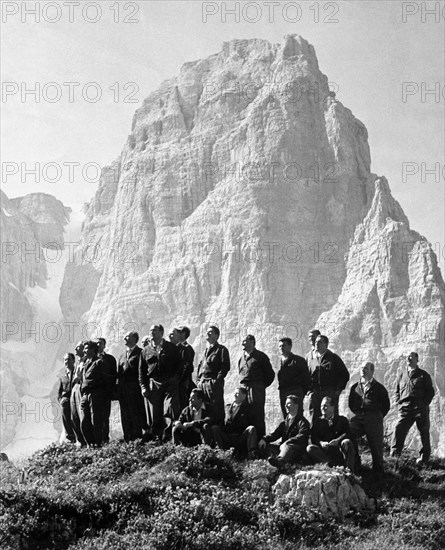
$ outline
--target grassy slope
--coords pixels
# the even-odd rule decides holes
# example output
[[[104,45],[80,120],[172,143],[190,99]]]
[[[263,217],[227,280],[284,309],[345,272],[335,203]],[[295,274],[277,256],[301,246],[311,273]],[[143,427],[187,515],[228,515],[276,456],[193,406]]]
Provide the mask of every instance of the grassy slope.
[[[278,473],[263,460],[248,462],[234,460],[230,453],[203,447],[195,449],[178,448],[168,445],[113,443],[96,450],[77,450],[71,446],[52,446],[34,455],[29,462],[26,479],[18,484],[19,471],[12,465],[1,464],[0,507],[0,548],[46,548],[138,550],[144,548],[166,549],[293,549],[300,548],[368,550],[394,548],[401,550],[442,550],[445,539],[445,460],[434,459],[428,467],[417,469],[413,457],[407,456],[397,464],[389,458],[386,474],[376,477],[365,467],[362,477],[364,489],[378,500],[378,512],[372,516],[354,515],[344,520],[313,521],[310,513],[287,502],[278,507],[271,506],[270,487]]]

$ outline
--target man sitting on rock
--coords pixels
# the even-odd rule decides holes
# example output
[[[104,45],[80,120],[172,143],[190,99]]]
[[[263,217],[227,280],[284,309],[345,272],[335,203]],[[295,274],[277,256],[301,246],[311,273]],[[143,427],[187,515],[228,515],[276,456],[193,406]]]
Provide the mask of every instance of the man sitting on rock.
[[[290,395],[286,397],[285,406],[287,415],[284,421],[281,422],[274,432],[265,436],[259,441],[258,446],[260,450],[264,450],[269,455],[277,455],[269,457],[269,463],[275,467],[280,469],[289,463],[295,463],[304,456],[309,437],[310,429],[309,423],[303,415],[299,397],[295,395]],[[275,445],[269,445],[269,443],[277,440],[281,437],[281,443],[279,447]]]
[[[188,447],[192,447],[203,443],[210,444],[212,432],[211,427],[215,421],[215,412],[212,405],[204,402],[204,394],[202,390],[198,389],[193,389],[190,395],[189,405],[181,413],[178,420],[174,422],[172,433],[173,440],[176,445],[182,444]]]
[[[247,399],[248,393],[246,387],[240,386],[236,390],[234,395],[235,399],[233,403],[227,406],[225,423],[223,428],[216,425],[211,427],[214,441],[217,446],[223,449],[233,448],[242,455],[247,453],[248,458],[255,458],[254,450],[257,448],[257,434],[256,429],[253,424],[254,417],[252,409],[252,405],[248,403]]]
[[[355,450],[351,439],[349,423],[346,417],[340,416],[335,413],[335,406],[333,398],[327,396],[322,399],[321,406],[322,416],[314,420],[311,431],[311,440],[312,444],[308,445],[307,452],[314,462],[328,463],[330,465],[346,466],[352,473],[354,469]]]

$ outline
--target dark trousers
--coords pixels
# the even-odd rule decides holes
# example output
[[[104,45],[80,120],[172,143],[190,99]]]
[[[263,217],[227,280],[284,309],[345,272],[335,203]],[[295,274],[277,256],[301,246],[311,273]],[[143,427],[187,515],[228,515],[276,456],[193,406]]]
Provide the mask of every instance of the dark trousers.
[[[304,395],[301,386],[297,386],[292,388],[292,387],[284,389],[280,388],[279,393],[281,410],[284,418],[286,418],[287,414],[285,407],[286,398],[290,395],[296,395],[299,399],[300,412],[303,412],[303,405]]]
[[[406,437],[412,425],[415,423],[420,434],[422,446],[420,453],[421,457],[425,461],[429,460],[431,454],[430,433],[429,406],[417,406],[410,404],[403,404],[399,408],[398,420],[395,427],[392,445],[392,455],[400,455],[404,445]]]
[[[178,391],[179,389],[179,410],[181,411],[189,405],[189,400],[192,389],[196,387],[191,377],[192,376],[180,381]]]
[[[271,456],[275,457],[278,459],[281,466],[287,463],[293,463],[295,464],[302,461],[306,453],[306,444],[296,444],[285,442],[280,445],[268,443],[265,449],[258,452],[259,456],[262,458],[267,458]]]
[[[215,412],[215,424],[222,425],[225,417],[224,400],[224,380],[220,380],[205,378],[207,379],[201,379],[198,383],[198,388],[204,392],[206,402],[210,403],[214,406]]]
[[[335,407],[335,414],[338,414],[338,404],[339,400],[340,392],[334,388],[326,388],[322,390],[319,389],[312,391],[309,396],[309,414],[311,422],[313,423],[314,419],[321,416],[321,403],[324,397],[331,397],[333,403]]]
[[[222,449],[227,449],[232,447],[237,451],[243,454],[257,448],[257,434],[255,426],[249,426],[241,433],[232,433],[223,431],[219,426],[214,425],[212,428],[212,433],[215,444]]]
[[[109,441],[109,425],[111,410],[111,398],[108,396],[106,396],[104,402],[104,413],[103,426],[102,441],[108,443]]]
[[[174,426],[172,432],[173,442],[177,445],[181,444],[185,446],[190,447],[196,446],[200,444],[210,444],[211,436],[211,430],[209,424],[204,424],[199,430],[192,427]]]
[[[102,392],[88,393],[81,396],[81,421],[80,423],[83,436],[88,445],[101,445],[102,443],[106,396]]]
[[[354,466],[355,450],[354,445],[350,439],[344,439],[337,448],[336,446],[321,448],[320,446],[312,444],[308,445],[307,450],[308,455],[312,458],[314,462],[328,463],[332,463],[332,465],[345,466],[350,469],[351,472],[354,472]]]
[[[355,457],[355,463],[357,467],[360,463],[360,459],[358,451],[358,445],[356,439],[361,436],[366,435],[369,446],[371,451],[373,468],[374,471],[383,471],[383,437],[384,433],[383,422],[383,414],[377,411],[375,412],[370,412],[353,416],[350,421],[350,428],[351,432],[354,437]]]
[[[126,442],[136,440],[134,439],[142,438],[143,432],[147,425],[146,412],[145,413],[144,399],[142,395],[140,386],[138,382],[130,382],[119,379],[118,393],[121,415],[121,420],[124,438]]]
[[[252,407],[253,418],[258,438],[262,438],[266,432],[265,425],[265,404],[266,390],[264,384],[260,382],[254,382],[249,385],[245,384],[248,391],[247,398]]]
[[[70,398],[68,397],[62,397],[60,401],[61,410],[62,414],[62,421],[67,440],[73,442],[76,440],[75,434],[73,428],[71,417],[71,413]]]
[[[151,379],[150,385],[146,399],[148,409],[150,414],[151,426],[151,432],[153,436],[163,437],[164,439],[169,437],[169,431],[173,421],[177,419],[179,415],[179,406],[178,383],[165,382],[161,382]]]
[[[71,421],[74,434],[77,441],[82,446],[87,445],[83,435],[81,428],[81,400],[80,385],[76,383],[71,390],[70,405]]]

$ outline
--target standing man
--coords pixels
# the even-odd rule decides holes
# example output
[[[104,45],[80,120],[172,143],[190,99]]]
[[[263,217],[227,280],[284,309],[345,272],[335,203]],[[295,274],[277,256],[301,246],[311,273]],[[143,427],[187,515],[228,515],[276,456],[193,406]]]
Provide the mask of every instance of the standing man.
[[[178,420],[174,422],[172,433],[174,443],[177,445],[182,444],[188,447],[192,447],[201,444],[210,444],[211,438],[211,427],[214,422],[214,410],[212,405],[204,402],[204,393],[195,387],[190,394],[190,404],[181,413]]]
[[[179,394],[180,410],[182,411],[187,405],[189,401],[191,391],[195,386],[192,379],[192,375],[194,368],[193,363],[195,355],[195,351],[187,341],[190,335],[190,329],[185,326],[180,326],[173,329],[171,341],[177,345],[181,360],[181,369],[179,387]]]
[[[350,432],[349,423],[346,417],[340,416],[336,413],[335,408],[334,401],[331,396],[327,396],[322,399],[321,406],[321,417],[315,418],[311,430],[311,443],[307,448],[308,455],[316,462],[327,463],[333,465],[345,466],[354,472],[354,461],[355,451]]]
[[[324,335],[318,335],[315,342],[316,352],[316,362],[312,361],[310,374],[311,378],[311,390],[309,402],[309,412],[313,422],[321,413],[320,407],[322,399],[327,396],[331,397],[336,413],[338,413],[338,407],[339,397],[346,385],[349,379],[349,373],[345,365],[340,357],[328,349],[329,341],[328,337]]]
[[[360,459],[358,451],[358,447],[356,439],[365,434],[371,451],[372,459],[372,468],[374,472],[381,473],[384,471],[383,464],[383,437],[384,433],[383,420],[390,408],[390,403],[388,393],[385,387],[380,383],[374,379],[375,365],[370,362],[366,362],[361,368],[361,380],[351,387],[349,397],[349,408],[353,412],[353,416],[350,421],[350,427],[353,438],[355,449],[355,467],[358,468],[360,464]]]
[[[222,425],[224,421],[224,380],[230,368],[230,360],[229,353],[226,347],[218,343],[220,332],[218,327],[211,325],[207,331],[207,345],[203,357],[198,365],[197,380],[197,386],[204,392],[205,400],[213,404],[215,409],[215,423]]]
[[[308,365],[309,371],[311,373],[314,371],[318,364],[318,360],[315,343],[317,338],[321,333],[318,329],[311,329],[308,334],[308,338],[311,345],[311,350],[306,354],[305,358]]]
[[[60,404],[62,413],[62,420],[66,438],[70,442],[74,443],[76,439],[72,424],[70,403],[71,391],[74,373],[74,367],[75,359],[74,354],[68,353],[64,355],[65,374],[61,377],[58,392],[58,400]]]
[[[138,371],[141,352],[141,348],[136,345],[140,337],[137,332],[128,332],[123,339],[127,350],[120,358],[118,364],[117,384],[118,386],[118,397],[121,413],[121,420],[124,438],[124,441],[128,442],[143,437],[143,429],[147,429],[147,422],[144,402],[139,383],[139,375]]]
[[[161,324],[151,325],[149,332],[150,340],[149,345],[144,348],[140,356],[139,369],[139,383],[149,411],[151,422],[151,435],[166,440],[171,435],[169,431],[173,422],[179,415],[179,386],[181,363],[179,351],[176,345],[164,339],[164,329]]]
[[[236,390],[234,396],[234,402],[227,407],[225,422],[223,429],[217,425],[212,426],[213,438],[217,446],[223,449],[234,447],[236,451],[243,455],[247,454],[248,458],[255,458],[254,450],[257,448],[257,433],[254,425],[254,417],[251,404],[247,402],[248,393],[245,387],[240,386]]]
[[[280,361],[280,367],[278,373],[278,384],[280,399],[280,404],[284,418],[286,415],[285,402],[288,395],[292,394],[297,395],[300,399],[301,410],[303,410],[303,400],[305,395],[309,389],[310,385],[310,377],[307,363],[305,359],[291,352],[292,346],[292,339],[285,337],[280,339],[278,345],[281,356]]]
[[[112,355],[105,352],[106,342],[105,338],[100,337],[96,339],[98,346],[98,357],[102,359],[104,372],[104,380],[106,387],[104,398],[104,417],[103,434],[102,438],[103,442],[108,443],[109,441],[109,422],[111,410],[111,403],[117,376],[117,364],[116,359]]]
[[[260,450],[265,450],[268,455],[274,455],[278,451],[278,456],[271,456],[268,461],[271,465],[280,469],[287,463],[295,463],[304,456],[308,442],[310,430],[310,424],[303,415],[298,396],[293,395],[289,395],[286,399],[285,405],[287,413],[285,420],[281,422],[274,432],[265,436],[259,441],[258,446]],[[275,449],[276,446],[269,445],[269,443],[277,440],[281,437],[281,442],[279,449]]]
[[[86,341],[84,348],[84,372],[81,387],[81,428],[84,439],[89,446],[100,446],[102,443],[104,418],[106,410],[106,395],[108,388],[105,368],[102,360],[98,355],[98,346],[97,342],[91,341]]]
[[[82,447],[86,445],[86,442],[82,433],[81,426],[81,385],[83,377],[84,365],[84,342],[79,341],[75,349],[75,353],[77,357],[72,383],[70,401],[71,421],[77,444]]]
[[[269,357],[264,353],[256,349],[256,341],[254,335],[247,335],[242,342],[244,352],[238,362],[239,380],[240,384],[247,388],[248,394],[248,401],[252,406],[254,422],[258,437],[263,437],[265,433],[265,408],[266,388],[270,386],[275,378],[275,374],[270,362]]]
[[[420,456],[417,460],[418,464],[427,464],[431,455],[430,434],[429,406],[435,394],[430,375],[425,370],[418,368],[418,356],[417,352],[411,352],[407,358],[407,364],[406,368],[398,369],[395,395],[398,408],[398,420],[394,432],[391,456],[400,456],[408,431],[415,422],[421,437],[422,447],[420,451]]]

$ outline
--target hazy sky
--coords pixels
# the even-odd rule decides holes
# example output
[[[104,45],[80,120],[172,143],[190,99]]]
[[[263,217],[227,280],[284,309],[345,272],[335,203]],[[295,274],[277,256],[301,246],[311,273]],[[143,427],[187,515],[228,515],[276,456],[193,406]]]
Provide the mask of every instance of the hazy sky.
[[[2,116],[2,188],[11,197],[38,191],[52,193],[70,207],[88,201],[97,187],[95,166],[108,164],[118,156],[130,131],[133,114],[143,99],[165,79],[176,75],[184,62],[206,57],[220,50],[222,42],[237,38],[261,38],[280,43],[286,34],[299,33],[315,46],[321,70],[336,85],[337,97],[368,128],[373,172],[387,177],[394,195],[400,202],[414,229],[429,238],[444,261],[444,178],[424,171],[437,167],[444,170],[444,72],[445,2],[362,1],[314,2],[226,2],[226,8],[238,10],[239,20],[232,14],[223,14],[223,3],[194,1],[86,2],[74,2],[2,2]],[[40,162],[40,184],[34,176],[24,172]],[[37,103],[35,96],[20,94],[36,86],[40,86]],[[424,9],[436,6],[444,9],[442,14],[426,13]],[[38,9],[40,21],[31,13],[26,13],[22,6]],[[60,170],[47,163],[59,163]],[[101,99],[91,102],[100,91]],[[404,165],[406,171],[415,173],[403,176]],[[79,163],[71,168],[64,163]],[[69,183],[71,173],[76,182]]]

